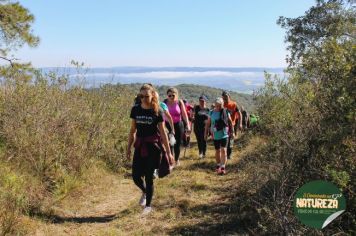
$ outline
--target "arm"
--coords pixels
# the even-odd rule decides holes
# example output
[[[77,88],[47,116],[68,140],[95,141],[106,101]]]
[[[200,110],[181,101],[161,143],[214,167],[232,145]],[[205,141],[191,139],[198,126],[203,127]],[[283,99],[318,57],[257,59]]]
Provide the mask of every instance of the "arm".
[[[172,164],[174,164],[174,159],[172,154],[171,153],[169,144],[167,134],[165,131],[164,127],[163,122],[159,122],[158,125],[161,138],[165,149],[168,156],[169,156],[170,162]]]
[[[168,110],[166,110],[164,111],[165,117],[166,117],[171,128],[173,134],[175,134],[174,125],[173,120]]]
[[[234,137],[234,126],[233,126],[231,117],[229,113],[227,113],[228,117],[228,124],[230,132],[229,132],[231,137]]]
[[[135,138],[136,130],[136,122],[133,118],[131,121],[131,125],[129,134],[128,138],[128,142],[126,156],[127,154],[127,159],[130,159],[131,153],[131,148]]]
[[[242,114],[240,110],[238,112],[240,118],[239,121],[239,129],[242,130]]]
[[[180,99],[179,102],[183,118],[184,121],[186,122],[188,131],[192,130],[190,129],[190,125],[188,117],[184,104]]]
[[[208,138],[209,129],[211,124],[211,119],[209,116],[208,118],[205,122],[204,137],[205,140],[209,139]]]
[[[240,110],[241,109],[238,109],[237,103],[235,103],[236,107],[236,115],[235,113],[236,120],[235,118],[236,122],[238,120],[239,122],[238,127],[241,131],[242,129],[242,114]]]

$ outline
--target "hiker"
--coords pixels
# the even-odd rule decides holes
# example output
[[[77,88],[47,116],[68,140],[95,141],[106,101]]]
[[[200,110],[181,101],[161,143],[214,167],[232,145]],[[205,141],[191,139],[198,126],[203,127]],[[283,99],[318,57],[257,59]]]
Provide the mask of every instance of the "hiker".
[[[162,108],[163,116],[164,120],[168,122],[171,127],[173,127],[171,131],[172,135],[173,134],[175,133],[174,129],[173,120],[168,110],[168,109],[167,105],[163,102],[160,102],[159,98],[159,94],[156,90],[155,94],[159,103],[161,110]],[[134,105],[141,104],[141,102],[140,93],[135,97],[134,101]],[[148,84],[146,84],[152,86],[154,85]]]
[[[249,121],[250,117],[248,112],[245,110],[243,106],[241,106],[242,123],[242,131],[246,131],[248,128]]]
[[[167,90],[167,99],[164,100],[168,107],[169,112],[172,117],[174,125],[175,134],[174,136],[176,140],[176,142],[172,148],[171,146],[172,155],[174,149],[174,154],[176,163],[176,167],[180,165],[179,159],[180,153],[180,148],[182,141],[183,136],[185,131],[184,130],[184,126],[183,122],[185,122],[187,126],[187,128],[186,132],[190,133],[191,128],[190,127],[189,121],[185,107],[182,100],[178,99],[179,94],[177,89],[173,87],[172,87]],[[169,130],[171,130],[170,126],[166,123],[167,126]]]
[[[206,105],[207,99],[208,98],[204,95],[203,95],[199,97],[199,105],[195,106],[193,111],[194,117],[194,132],[197,140],[199,153],[199,157],[200,159],[205,158],[206,155],[207,145],[206,141],[204,137],[205,131],[205,124],[209,116],[209,110]]]
[[[249,128],[252,128],[258,126],[259,120],[259,116],[255,115],[256,114],[251,114],[250,117],[249,121],[248,125],[249,123]]]
[[[193,115],[193,106],[185,99],[181,100],[183,101],[185,107],[189,122],[189,127],[192,127]],[[187,126],[185,122],[183,122],[184,126],[184,132],[182,141],[183,145],[185,148],[190,147],[190,132],[187,132]]]
[[[158,100],[156,96],[154,87],[145,83],[140,90],[141,103],[132,107],[130,116],[131,120],[131,126],[128,139],[127,154],[127,158],[130,159],[131,153],[131,149],[133,142],[135,148],[132,165],[132,175],[134,182],[142,191],[142,195],[139,202],[140,205],[145,206],[143,213],[145,215],[152,211],[151,202],[154,189],[153,182],[153,176],[154,170],[158,168],[161,158],[161,154],[165,151],[170,161],[174,162],[173,157],[170,151],[167,135],[164,129],[163,119]]]
[[[241,131],[242,127],[242,119],[238,119],[242,117],[241,112],[240,112],[236,103],[237,102],[232,101],[230,95],[228,91],[224,91],[222,92],[222,96],[224,103],[224,108],[226,108],[229,113],[231,117],[233,128],[238,120],[238,127]],[[231,160],[232,146],[233,148],[234,138],[230,138],[233,137],[230,135],[228,139],[227,150],[227,158]],[[233,132],[231,131],[233,130],[229,130],[229,133]]]
[[[214,110],[209,112],[209,116],[206,123],[205,129],[205,133],[204,137],[207,141],[209,131],[210,129],[212,134],[214,142],[216,163],[217,164],[216,169],[216,173],[223,175],[226,173],[227,151],[227,145],[229,136],[234,139],[233,127],[231,117],[227,109],[223,108],[223,99],[218,97],[215,101],[215,105]]]

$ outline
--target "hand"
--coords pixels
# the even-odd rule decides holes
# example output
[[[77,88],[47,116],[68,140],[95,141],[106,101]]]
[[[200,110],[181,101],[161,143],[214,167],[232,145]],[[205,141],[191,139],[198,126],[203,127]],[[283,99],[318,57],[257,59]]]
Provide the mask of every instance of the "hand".
[[[126,156],[127,160],[130,160],[131,158],[131,148],[128,148],[127,151]]]
[[[170,153],[169,152],[168,156],[170,164],[170,165],[174,165],[175,164],[175,160],[172,154]]]

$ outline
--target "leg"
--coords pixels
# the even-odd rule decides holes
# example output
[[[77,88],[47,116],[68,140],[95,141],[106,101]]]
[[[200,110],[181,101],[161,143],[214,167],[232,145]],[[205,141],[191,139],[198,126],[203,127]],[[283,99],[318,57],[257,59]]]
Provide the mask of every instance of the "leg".
[[[221,143],[220,140],[214,140],[215,153],[215,157],[217,165],[220,166],[220,147]]]
[[[146,189],[142,178],[144,175],[144,168],[143,170],[144,163],[142,162],[142,158],[140,157],[138,152],[135,150],[133,159],[132,170],[132,177],[135,184],[140,188],[143,193],[146,193]]]
[[[175,128],[175,132],[176,144],[174,145],[174,149],[175,161],[177,161],[179,160],[180,152],[180,148],[182,140],[183,130],[183,123],[181,122],[179,122],[174,124]]]
[[[201,137],[199,131],[195,130],[197,131],[194,132],[196,137],[198,146],[199,154],[199,155],[203,153],[203,150]]]
[[[146,207],[150,207],[152,199],[154,191],[154,189],[153,174],[155,169],[158,168],[159,163],[160,151],[158,150],[153,146],[149,146],[148,149],[149,149],[149,153],[145,160],[144,171],[145,178],[146,194]]]
[[[227,158],[230,159],[231,159],[232,147],[230,146],[231,140],[230,136],[227,141],[228,141],[227,144]]]
[[[222,165],[224,166],[226,165],[227,159],[227,149],[223,147],[221,147],[220,150],[220,156],[221,156],[220,161],[221,167]]]
[[[154,169],[150,168],[151,169],[147,169],[145,174],[146,192],[146,206],[148,206],[149,207],[151,203],[154,190],[153,179],[153,175]]]

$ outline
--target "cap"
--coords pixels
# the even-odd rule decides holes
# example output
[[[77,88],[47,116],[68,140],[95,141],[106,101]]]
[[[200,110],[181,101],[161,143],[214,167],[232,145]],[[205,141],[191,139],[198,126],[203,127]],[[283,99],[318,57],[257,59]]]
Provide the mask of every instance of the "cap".
[[[215,99],[215,104],[219,104],[222,105],[223,103],[223,99],[219,97]]]
[[[205,95],[201,95],[199,98],[199,100],[202,100],[207,101],[208,100],[206,96]]]

